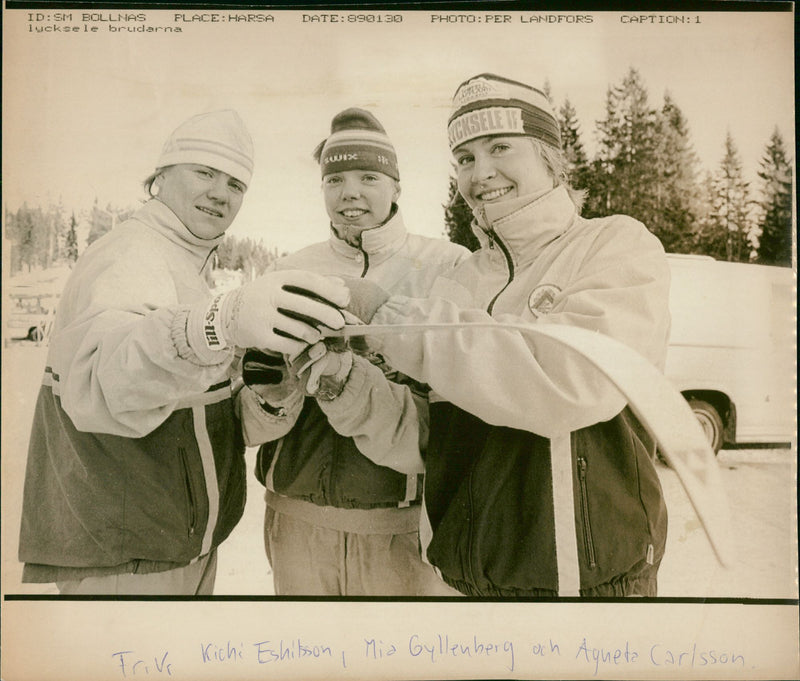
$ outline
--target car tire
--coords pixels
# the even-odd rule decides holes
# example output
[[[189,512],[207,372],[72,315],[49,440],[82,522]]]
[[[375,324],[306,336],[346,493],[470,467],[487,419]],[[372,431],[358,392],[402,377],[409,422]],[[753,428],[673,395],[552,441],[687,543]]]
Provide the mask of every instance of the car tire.
[[[723,436],[724,428],[721,416],[715,407],[706,401],[694,398],[688,400],[689,405],[697,418],[716,456],[723,444]]]

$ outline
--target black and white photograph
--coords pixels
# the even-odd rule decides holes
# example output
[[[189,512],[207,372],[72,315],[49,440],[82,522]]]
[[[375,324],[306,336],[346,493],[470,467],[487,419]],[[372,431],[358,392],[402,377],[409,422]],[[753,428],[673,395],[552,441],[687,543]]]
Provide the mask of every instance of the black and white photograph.
[[[2,453],[2,680],[227,679],[794,679],[799,673],[796,387],[795,3],[709,2],[603,9],[511,3],[277,5],[31,2],[6,2],[3,11]]]

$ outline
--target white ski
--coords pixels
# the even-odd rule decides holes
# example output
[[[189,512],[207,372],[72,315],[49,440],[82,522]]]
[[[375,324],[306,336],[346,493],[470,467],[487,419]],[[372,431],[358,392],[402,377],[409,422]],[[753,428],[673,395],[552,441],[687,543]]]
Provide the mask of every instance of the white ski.
[[[486,322],[474,323],[444,323],[389,325],[348,325],[337,331],[325,330],[325,336],[345,338],[402,334],[417,332],[452,332],[467,328],[477,328],[515,330],[531,336],[545,336],[580,354],[601,371],[623,394],[632,410],[654,438],[663,457],[676,473],[700,521],[717,559],[724,567],[732,564],[730,516],[716,458],[698,422],[686,401],[657,368],[635,351],[615,339],[582,328],[563,325]]]

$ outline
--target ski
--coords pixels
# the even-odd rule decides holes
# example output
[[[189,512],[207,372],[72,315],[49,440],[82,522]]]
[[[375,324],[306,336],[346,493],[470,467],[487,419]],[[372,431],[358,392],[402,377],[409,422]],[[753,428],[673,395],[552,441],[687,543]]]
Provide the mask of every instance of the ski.
[[[658,369],[633,349],[610,337],[578,327],[562,325],[489,322],[471,323],[433,323],[386,325],[345,325],[341,330],[324,330],[325,337],[351,338],[429,332],[457,332],[461,330],[479,328],[517,331],[532,337],[547,337],[578,353],[605,375],[624,396],[633,412],[655,440],[664,459],[675,472],[695,511],[718,561],[725,567],[732,565],[730,516],[718,465],[713,451],[687,402]]]

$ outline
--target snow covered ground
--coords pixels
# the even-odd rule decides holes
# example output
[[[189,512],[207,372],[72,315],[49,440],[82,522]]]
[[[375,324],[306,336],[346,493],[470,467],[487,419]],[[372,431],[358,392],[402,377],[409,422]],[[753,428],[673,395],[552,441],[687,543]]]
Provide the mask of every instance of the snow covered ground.
[[[701,527],[673,471],[660,465],[659,470],[669,512],[669,531],[667,551],[659,575],[659,595],[664,597],[797,598],[797,541],[796,452],[788,449],[753,449],[749,450],[723,450],[719,457],[735,535],[735,564],[727,569],[721,568],[715,559]],[[2,357],[2,588],[4,593],[57,593],[53,585],[24,585],[20,583],[21,567],[16,558],[21,495],[27,446],[34,405],[47,349],[30,342],[16,342],[4,347]],[[263,502],[262,489],[252,473],[255,451],[248,450],[248,498],[244,517],[231,536],[220,548],[216,595],[269,595],[273,593],[269,567],[264,553],[262,535]]]

